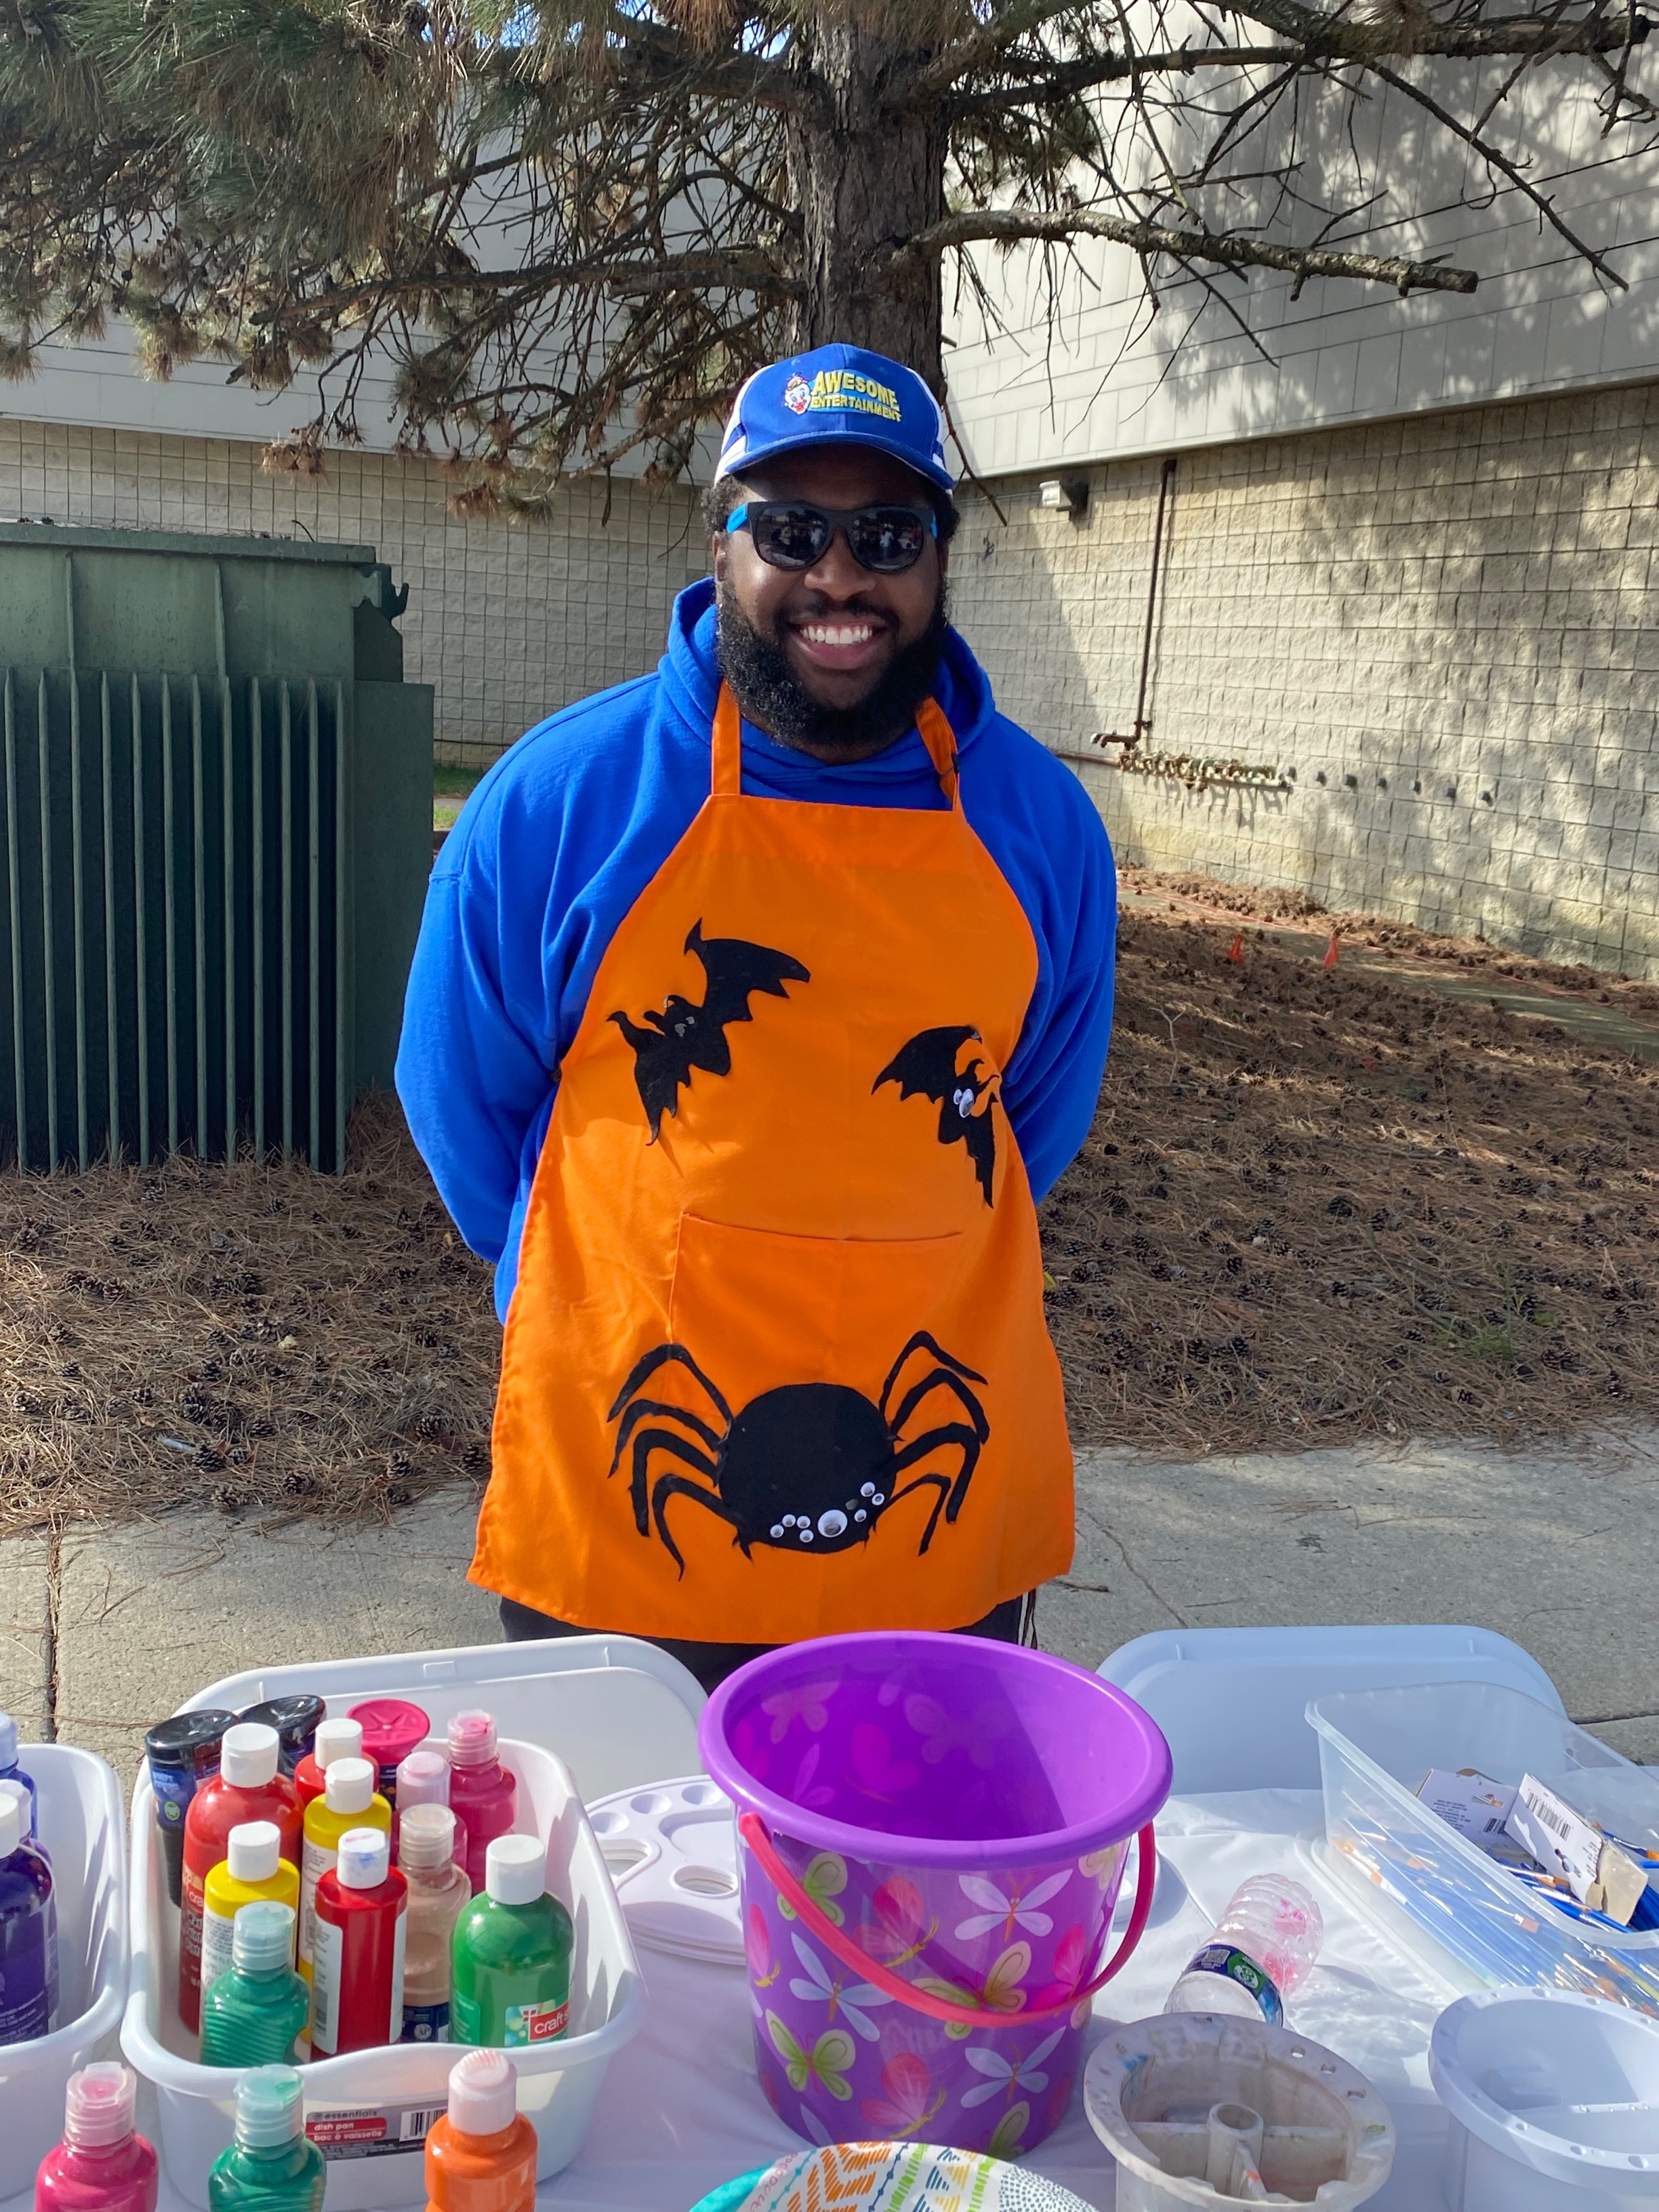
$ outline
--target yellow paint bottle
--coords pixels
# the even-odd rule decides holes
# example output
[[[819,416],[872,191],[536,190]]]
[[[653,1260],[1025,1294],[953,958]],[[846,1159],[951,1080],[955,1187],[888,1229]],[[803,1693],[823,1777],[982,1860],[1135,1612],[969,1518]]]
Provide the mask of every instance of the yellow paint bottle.
[[[304,1819],[297,1965],[300,1973],[309,1982],[313,1978],[313,1956],[316,1928],[315,1900],[318,1884],[324,1874],[336,1868],[340,1836],[353,1829],[376,1828],[389,1837],[392,1811],[386,1798],[374,1790],[375,1769],[367,1759],[349,1757],[332,1759],[325,1771],[325,1794],[307,1805]]]
[[[280,1856],[281,1832],[272,1821],[252,1821],[234,1826],[228,1833],[227,1858],[210,1869],[204,1880],[200,1986],[204,1993],[216,1978],[232,1966],[234,1917],[243,1905],[268,1899],[298,1909],[301,1883],[300,1869]]]

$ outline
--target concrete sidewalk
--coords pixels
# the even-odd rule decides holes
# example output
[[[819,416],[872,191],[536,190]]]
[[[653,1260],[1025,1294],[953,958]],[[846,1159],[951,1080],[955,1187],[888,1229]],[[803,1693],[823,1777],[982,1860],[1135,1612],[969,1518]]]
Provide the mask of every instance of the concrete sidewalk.
[[[1659,1436],[1571,1456],[1520,1457],[1460,1445],[1254,1456],[1182,1465],[1096,1451],[1079,1461],[1079,1552],[1071,1574],[1043,1594],[1038,1624],[1043,1644],[1088,1666],[1135,1634],[1171,1626],[1461,1620],[1500,1630],[1532,1650],[1557,1682],[1570,1712],[1629,1755],[1659,1761],[1659,1611],[1645,1518],[1659,1496]],[[302,1521],[269,1533],[216,1516],[179,1515],[137,1527],[0,1542],[0,1703],[31,1736],[44,1732],[99,1750],[130,1776],[147,1725],[215,1679],[258,1664],[490,1642],[498,1636],[493,1601],[465,1581],[476,1505],[459,1490],[403,1512],[390,1528],[331,1532]]]

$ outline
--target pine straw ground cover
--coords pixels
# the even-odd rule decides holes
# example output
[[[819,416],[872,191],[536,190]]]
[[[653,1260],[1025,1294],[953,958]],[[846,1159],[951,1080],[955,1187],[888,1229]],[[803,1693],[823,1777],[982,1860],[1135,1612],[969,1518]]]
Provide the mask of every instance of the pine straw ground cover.
[[[1237,923],[1126,915],[1112,1061],[1091,1138],[1043,1209],[1050,1310],[1078,1439],[1169,1455],[1331,1443],[1370,1435],[1460,1435],[1529,1443],[1659,1415],[1653,1284],[1659,1277],[1659,1071],[1541,1022],[1437,999],[1340,964],[1332,971],[1246,933],[1242,962],[1227,957]],[[389,1103],[376,1102],[354,1117],[348,1174],[319,1177],[295,1163],[165,1164],[39,1178],[0,1172],[0,1532],[196,1504],[227,1511],[381,1517],[438,1484],[483,1478],[498,1343],[488,1271],[460,1247]],[[1640,1012],[1639,987],[1591,977],[1589,997],[1608,988]],[[1463,958],[1442,939],[1412,945]]]

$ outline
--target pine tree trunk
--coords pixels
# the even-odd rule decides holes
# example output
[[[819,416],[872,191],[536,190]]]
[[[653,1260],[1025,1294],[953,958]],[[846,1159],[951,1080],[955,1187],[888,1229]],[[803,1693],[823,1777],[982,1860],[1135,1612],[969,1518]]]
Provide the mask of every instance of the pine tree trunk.
[[[881,282],[884,251],[939,220],[945,212],[945,129],[936,113],[885,115],[880,109],[880,87],[894,63],[908,53],[899,43],[844,18],[821,23],[814,41],[815,75],[829,104],[827,120],[799,126],[792,151],[794,180],[804,224],[803,272],[808,292],[799,311],[799,342],[803,349],[840,340],[868,347],[911,366],[942,392],[940,283],[936,261],[913,267],[896,283]]]

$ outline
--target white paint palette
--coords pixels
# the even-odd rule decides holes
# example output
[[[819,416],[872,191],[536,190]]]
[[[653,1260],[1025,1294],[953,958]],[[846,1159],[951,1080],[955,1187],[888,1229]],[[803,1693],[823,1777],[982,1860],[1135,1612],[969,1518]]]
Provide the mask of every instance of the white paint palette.
[[[641,1945],[704,1962],[744,1966],[737,1864],[737,1841],[732,1802],[707,1776],[693,1776],[604,1796],[587,1806],[589,1821],[613,1881],[631,1936]]]

